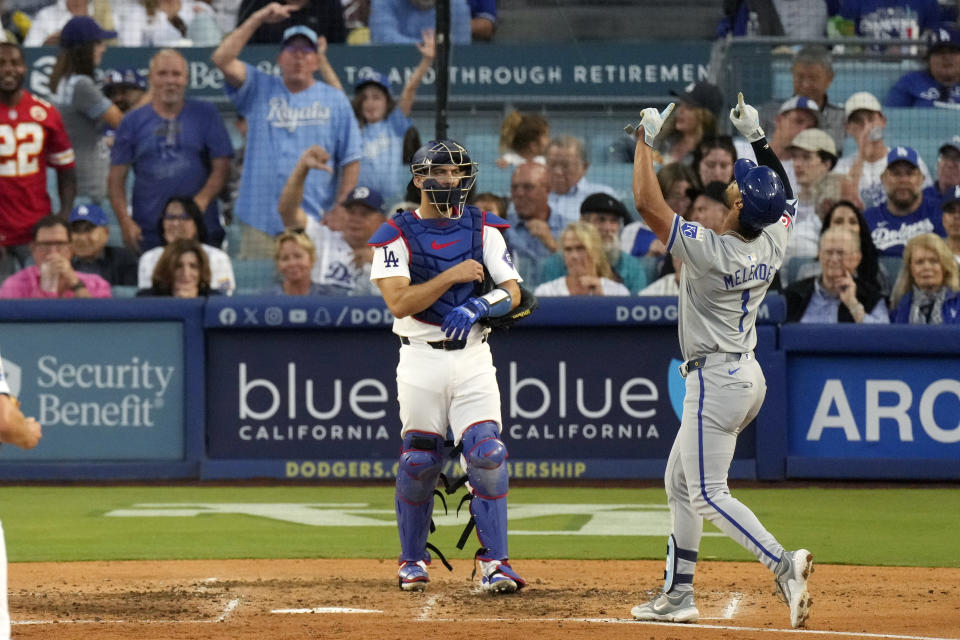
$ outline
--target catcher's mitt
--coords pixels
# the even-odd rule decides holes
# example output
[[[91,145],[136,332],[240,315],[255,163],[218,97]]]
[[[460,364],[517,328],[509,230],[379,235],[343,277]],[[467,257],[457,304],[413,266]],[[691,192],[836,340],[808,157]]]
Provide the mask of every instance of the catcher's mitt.
[[[503,316],[493,317],[488,316],[480,319],[479,323],[492,329],[507,330],[515,323],[531,315],[538,305],[538,300],[532,291],[527,290],[522,285],[520,286],[521,300],[518,306]],[[481,296],[497,287],[487,268],[484,265],[484,280],[476,285],[474,296]]]
[[[508,330],[518,321],[530,316],[536,309],[538,305],[538,300],[534,294],[521,286],[520,288],[521,296],[520,302],[518,306],[505,315],[494,317],[489,316],[479,320],[482,324],[496,330]]]

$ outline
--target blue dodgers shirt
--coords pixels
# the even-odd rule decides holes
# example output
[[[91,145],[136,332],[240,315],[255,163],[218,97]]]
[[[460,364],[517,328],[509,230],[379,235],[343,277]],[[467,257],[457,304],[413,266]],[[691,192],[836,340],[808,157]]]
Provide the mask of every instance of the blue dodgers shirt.
[[[924,233],[934,233],[942,237],[947,237],[942,222],[942,213],[938,202],[925,195],[920,207],[914,212],[906,216],[897,216],[889,212],[886,203],[867,209],[863,214],[871,231],[871,237],[880,255],[893,256],[902,256],[905,245],[914,236]]]
[[[158,227],[163,207],[167,199],[174,196],[194,196],[205,185],[210,173],[210,158],[232,157],[234,153],[230,137],[215,105],[203,101],[187,100],[176,119],[168,120],[158,115],[152,105],[148,104],[126,114],[118,127],[111,153],[111,165],[131,165],[135,175],[132,199],[132,217],[143,230],[142,248],[146,250],[161,244]],[[217,202],[215,198],[203,214],[208,233],[211,238],[223,237]]]
[[[406,132],[412,125],[411,118],[404,116],[400,108],[394,108],[386,119],[379,122],[365,125],[361,130],[363,145],[363,156],[360,162],[360,170],[357,184],[369,186],[380,192],[388,205],[402,199],[412,175],[408,166],[403,164],[403,142]]]
[[[933,78],[927,70],[908,72],[902,76],[889,91],[884,104],[889,107],[932,107],[941,104],[960,104],[960,82],[948,88],[941,85]]]
[[[312,145],[320,145],[330,153],[335,175],[322,171],[309,171],[304,188],[303,210],[318,219],[333,205],[340,173],[345,165],[361,159],[362,151],[360,131],[350,104],[344,93],[318,81],[307,89],[296,93],[289,92],[280,77],[267,74],[246,63],[246,81],[239,89],[225,85],[227,95],[248,121],[248,133],[244,165],[235,213],[241,221],[272,235],[282,232],[284,227],[276,208],[282,188],[303,151]]]
[[[917,39],[923,30],[930,28],[939,21],[940,12],[937,0],[842,0],[840,14],[844,18],[854,21],[856,33],[861,36],[879,39]]]

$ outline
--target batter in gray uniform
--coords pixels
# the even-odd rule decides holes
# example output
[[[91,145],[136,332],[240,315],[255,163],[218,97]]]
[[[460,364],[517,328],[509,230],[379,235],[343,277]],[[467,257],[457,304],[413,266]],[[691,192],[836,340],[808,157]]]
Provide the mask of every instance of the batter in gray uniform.
[[[656,598],[632,609],[635,619],[691,623],[699,618],[692,587],[704,517],[756,556],[774,574],[778,590],[789,606],[792,627],[804,626],[811,605],[806,583],[812,568],[812,554],[806,550],[786,551],[749,508],[730,495],[727,476],[739,433],[757,416],[766,392],[765,376],[753,353],[756,342],[755,320],[758,308],[781,263],[793,223],[794,200],[780,162],[767,144],[754,107],[744,104],[742,95],[729,116],[738,130],[750,140],[762,167],[742,158],[735,165],[735,180],[727,187],[728,212],[719,234],[682,218],[671,210],[661,194],[653,169],[652,143],[675,105],[671,104],[662,114],[653,108],[644,109],[638,128],[644,139],[636,147],[633,184],[636,205],[644,220],[672,254],[682,259],[679,302],[679,341],[685,363],[680,367],[687,384],[681,424],[666,465],[665,486],[672,518],[672,532],[668,540],[664,589]]]

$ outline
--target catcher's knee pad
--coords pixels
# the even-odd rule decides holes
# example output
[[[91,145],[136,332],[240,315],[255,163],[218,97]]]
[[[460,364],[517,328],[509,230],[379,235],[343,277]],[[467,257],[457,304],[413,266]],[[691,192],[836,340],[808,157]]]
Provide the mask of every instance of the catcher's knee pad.
[[[508,489],[508,473],[506,465],[507,452],[504,444],[499,438],[499,429],[496,423],[489,421],[471,425],[462,436],[463,454],[467,467],[467,474],[474,494],[486,499],[496,499],[506,496]]]
[[[412,504],[420,504],[431,498],[442,466],[442,455],[444,440],[440,435],[422,432],[408,432],[404,438],[402,452],[399,460],[396,485],[398,498]]]

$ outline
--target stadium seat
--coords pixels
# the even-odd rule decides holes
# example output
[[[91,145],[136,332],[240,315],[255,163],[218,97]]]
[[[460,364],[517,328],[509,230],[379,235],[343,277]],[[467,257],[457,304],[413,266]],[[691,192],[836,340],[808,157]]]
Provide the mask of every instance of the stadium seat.
[[[891,285],[895,283],[900,273],[903,263],[902,257],[898,256],[879,256],[878,260],[880,268],[888,275]]]
[[[810,267],[817,265],[817,259],[814,257],[796,257],[787,260],[785,265],[780,269],[781,281],[781,285],[785,287],[807,276],[800,273],[809,273]]]
[[[647,283],[650,284],[657,280],[659,276],[660,261],[657,257],[649,256],[642,256],[640,258],[645,268]]]
[[[276,277],[275,262],[271,259],[246,259],[246,260],[233,260],[233,267],[237,285],[236,295],[254,295],[260,293],[274,282]]]
[[[920,108],[891,108],[883,109],[888,121],[885,141],[890,146],[904,145],[914,148],[925,162],[935,178],[938,149],[947,138],[960,132],[958,111],[950,109]]]
[[[111,294],[113,298],[134,298],[138,290],[138,286],[129,286],[115,285],[111,287]]]

